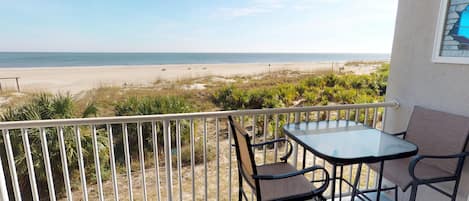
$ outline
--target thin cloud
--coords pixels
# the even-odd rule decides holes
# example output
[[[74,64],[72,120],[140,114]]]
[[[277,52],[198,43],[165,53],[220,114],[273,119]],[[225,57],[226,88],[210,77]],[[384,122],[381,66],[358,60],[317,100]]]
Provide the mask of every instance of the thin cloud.
[[[220,11],[224,16],[229,17],[235,17],[252,16],[264,13],[268,13],[273,11],[270,9],[261,8],[257,7],[244,7],[242,8],[221,8]]]
[[[284,3],[280,0],[256,0],[246,6],[241,7],[225,8],[220,8],[218,12],[219,15],[222,16],[232,18],[248,16],[254,16],[262,14],[271,13],[278,9],[284,8]]]

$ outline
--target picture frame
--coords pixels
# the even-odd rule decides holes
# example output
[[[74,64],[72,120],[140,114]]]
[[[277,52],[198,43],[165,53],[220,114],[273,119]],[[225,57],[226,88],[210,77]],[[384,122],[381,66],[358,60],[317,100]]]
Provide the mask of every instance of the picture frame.
[[[432,62],[435,63],[464,64],[469,64],[469,27],[464,26],[469,24],[469,0],[441,0],[438,19],[437,22],[432,57]]]

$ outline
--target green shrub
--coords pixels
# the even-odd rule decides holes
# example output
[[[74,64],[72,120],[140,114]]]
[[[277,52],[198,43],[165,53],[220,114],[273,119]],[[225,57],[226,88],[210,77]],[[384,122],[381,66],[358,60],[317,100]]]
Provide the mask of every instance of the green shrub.
[[[247,92],[249,99],[247,100],[249,100],[244,106],[244,108],[248,109],[252,109],[269,108],[282,107],[283,105],[282,101],[279,99],[283,98],[274,90],[263,89],[257,90],[259,89],[254,89]]]
[[[161,114],[178,113],[187,113],[193,111],[192,104],[182,97],[172,96],[157,96],[155,97],[149,96],[143,97],[131,97],[121,102],[115,103],[114,111],[116,116],[147,115]],[[122,126],[118,125],[113,125],[113,129],[115,152],[116,160],[122,163],[125,161],[124,154],[122,151],[124,148]],[[138,136],[137,125],[135,122],[134,124],[128,124],[127,126],[129,146],[129,151],[132,156],[138,157],[138,138],[133,136]],[[147,122],[141,124],[142,130],[143,145],[146,152],[151,152],[153,144],[152,129],[151,123]],[[158,135],[158,143],[160,147],[164,146],[163,135],[163,126],[161,122],[156,122],[156,131]],[[181,144],[184,145],[189,142],[189,129],[181,129]],[[171,120],[170,124],[172,136],[176,135],[176,122]],[[180,123],[181,127],[187,128],[190,124],[186,121],[181,121]],[[176,143],[176,138],[172,137],[171,140],[172,147],[175,147]]]
[[[374,102],[377,100],[382,100],[386,90],[387,78],[389,71],[389,65],[384,65],[375,72],[370,75],[357,75],[349,74],[343,75],[329,74],[321,76],[314,76],[300,80],[296,83],[282,83],[266,88],[262,88],[240,89],[233,85],[223,87],[212,94],[212,102],[224,110],[251,109],[267,108],[291,106],[297,101],[303,102],[309,105],[326,105],[331,102],[344,104],[348,104],[370,102]]]
[[[221,108],[225,110],[248,109],[272,108],[285,106],[284,105],[281,99],[287,99],[291,98],[291,94],[287,92],[284,93],[283,96],[277,90],[273,89],[258,89],[242,90],[237,88],[233,86],[227,86],[229,87],[224,87],[212,94],[212,101]],[[297,91],[292,90],[294,94]]]
[[[307,88],[311,88],[316,87],[322,89],[323,89],[326,84],[323,78],[318,76],[315,76],[305,79],[302,84],[306,86]]]
[[[355,103],[356,92],[353,90],[342,89],[336,91],[334,96],[335,102],[343,104],[351,104]]]
[[[323,77],[325,84],[326,87],[332,87],[336,86],[336,83],[337,85],[340,79],[336,74],[327,74],[327,75]]]
[[[296,86],[292,84],[282,84],[276,87],[278,91],[279,95],[280,98],[285,105],[290,105],[296,100],[300,93],[300,92],[297,91],[298,87],[294,87]],[[301,93],[303,93],[302,91]]]
[[[121,102],[115,103],[114,111],[116,116],[146,115],[158,114],[181,113],[185,113],[193,111],[191,104],[183,98],[175,96],[159,96],[155,97],[148,96],[144,97],[131,97]]]
[[[233,86],[222,87],[221,89],[216,91],[212,96],[212,102],[217,105],[221,107],[225,110],[231,110],[236,109],[245,108],[245,106],[249,101],[249,97],[247,93]]]
[[[318,102],[318,97],[319,97],[317,93],[318,92],[311,92],[309,91],[304,93],[304,97],[306,102],[307,103],[311,105],[316,105]]]

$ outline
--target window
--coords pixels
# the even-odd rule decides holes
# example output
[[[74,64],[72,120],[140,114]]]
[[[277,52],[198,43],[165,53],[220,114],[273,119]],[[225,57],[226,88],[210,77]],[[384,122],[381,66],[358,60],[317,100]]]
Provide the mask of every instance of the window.
[[[433,62],[438,63],[458,63],[469,64],[469,0],[442,0],[439,19],[436,29],[436,35],[433,52]]]

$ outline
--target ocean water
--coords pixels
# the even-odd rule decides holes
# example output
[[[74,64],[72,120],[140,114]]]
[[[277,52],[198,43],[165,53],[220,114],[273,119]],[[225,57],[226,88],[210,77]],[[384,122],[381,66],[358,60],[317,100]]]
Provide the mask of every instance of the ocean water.
[[[344,53],[69,53],[49,52],[45,53],[33,52],[0,52],[0,67],[44,67],[79,66],[95,66],[118,65],[148,65],[171,64],[205,64],[228,63],[273,63],[296,62],[342,61],[361,60],[388,60],[391,56],[387,54]]]

